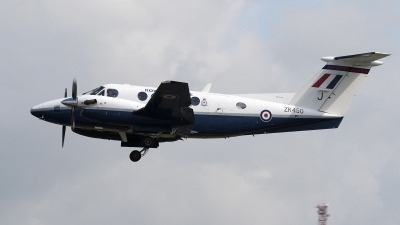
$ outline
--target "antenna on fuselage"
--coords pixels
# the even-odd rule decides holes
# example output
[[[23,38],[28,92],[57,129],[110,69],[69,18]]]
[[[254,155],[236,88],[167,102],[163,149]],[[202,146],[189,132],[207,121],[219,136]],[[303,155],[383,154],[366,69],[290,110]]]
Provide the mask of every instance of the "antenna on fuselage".
[[[212,84],[213,83],[208,83],[203,89],[201,92],[208,93],[210,91]]]

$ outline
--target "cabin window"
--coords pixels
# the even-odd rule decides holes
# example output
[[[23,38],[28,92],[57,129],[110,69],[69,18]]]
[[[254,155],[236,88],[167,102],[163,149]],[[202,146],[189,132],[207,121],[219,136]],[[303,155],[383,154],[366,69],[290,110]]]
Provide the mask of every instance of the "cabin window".
[[[236,105],[237,108],[241,109],[245,109],[246,108],[246,104],[241,102],[238,102]]]
[[[138,99],[142,101],[145,101],[146,100],[148,96],[147,93],[143,92],[139,92],[138,95]]]
[[[197,97],[192,97],[191,99],[191,103],[194,107],[195,106],[199,105],[200,101],[201,100]]]
[[[107,97],[112,97],[116,98],[117,97],[119,93],[118,94],[118,90],[114,89],[107,89]]]

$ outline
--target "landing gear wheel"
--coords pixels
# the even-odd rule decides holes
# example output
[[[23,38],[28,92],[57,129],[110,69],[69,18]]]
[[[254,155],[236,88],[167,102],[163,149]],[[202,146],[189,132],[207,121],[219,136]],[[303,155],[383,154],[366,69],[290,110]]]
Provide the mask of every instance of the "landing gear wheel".
[[[143,139],[142,142],[143,147],[148,148],[152,146],[154,142],[154,139],[150,137],[147,137]]]
[[[142,156],[141,152],[137,151],[139,150],[135,150],[130,153],[130,157],[131,161],[136,162],[140,160]]]

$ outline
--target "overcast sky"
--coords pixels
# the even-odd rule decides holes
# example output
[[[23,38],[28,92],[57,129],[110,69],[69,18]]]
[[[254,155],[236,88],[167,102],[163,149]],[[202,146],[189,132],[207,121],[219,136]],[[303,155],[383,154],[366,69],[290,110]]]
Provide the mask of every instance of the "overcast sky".
[[[326,202],[330,203],[328,224],[397,225],[400,220],[400,156],[398,86],[400,82],[400,1],[369,1],[247,1],[243,0],[185,1],[70,0],[6,1],[0,2],[0,91],[1,95],[0,140],[0,224],[50,224],[243,224],[308,225],[317,223],[316,204]],[[67,130],[65,146],[61,149],[61,126],[40,121],[30,114],[30,108],[42,102],[62,97],[66,88],[70,91],[73,78],[78,79],[78,92],[82,93],[105,83],[123,83],[157,87],[161,81],[169,79],[188,82],[191,90],[200,90],[208,83],[213,83],[212,92],[231,93],[296,92],[324,66],[319,57],[363,53],[371,50],[394,54],[382,60],[386,64],[372,69],[339,129],[275,134],[212,140],[189,140],[163,144],[157,149],[152,149],[138,164],[129,161],[130,148],[120,148],[120,142],[85,138]]]

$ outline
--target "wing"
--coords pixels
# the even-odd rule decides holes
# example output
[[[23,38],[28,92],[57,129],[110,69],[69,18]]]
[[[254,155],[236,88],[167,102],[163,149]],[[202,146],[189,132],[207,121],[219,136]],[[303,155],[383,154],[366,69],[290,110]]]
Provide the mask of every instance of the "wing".
[[[194,124],[195,120],[193,110],[189,107],[191,103],[189,88],[187,83],[178,82],[174,81],[166,81],[161,83],[157,90],[146,105],[146,106],[132,113],[136,115],[157,119],[166,120],[173,122],[177,122],[182,125],[187,124]]]

